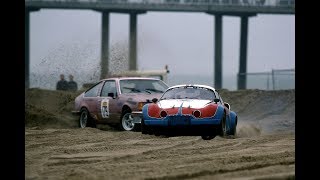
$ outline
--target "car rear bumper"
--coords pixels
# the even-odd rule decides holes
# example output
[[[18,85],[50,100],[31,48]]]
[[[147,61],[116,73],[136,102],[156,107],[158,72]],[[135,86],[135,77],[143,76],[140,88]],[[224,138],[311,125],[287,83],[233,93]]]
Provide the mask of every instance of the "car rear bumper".
[[[71,111],[72,115],[79,116],[80,115],[80,111]]]

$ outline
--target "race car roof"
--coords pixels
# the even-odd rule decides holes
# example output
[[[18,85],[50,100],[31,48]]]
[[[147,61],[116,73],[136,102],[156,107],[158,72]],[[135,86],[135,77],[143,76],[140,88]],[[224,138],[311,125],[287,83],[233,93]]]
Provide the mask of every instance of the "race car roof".
[[[177,85],[169,87],[168,90],[171,89],[182,87],[196,87],[205,88],[209,89],[213,91],[216,91],[215,88],[212,87],[207,85],[193,84],[180,84],[182,85]]]

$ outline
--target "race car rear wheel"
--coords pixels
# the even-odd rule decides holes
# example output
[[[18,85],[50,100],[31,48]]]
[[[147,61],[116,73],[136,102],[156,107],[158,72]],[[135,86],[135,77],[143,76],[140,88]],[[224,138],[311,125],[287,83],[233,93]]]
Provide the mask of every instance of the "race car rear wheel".
[[[91,117],[87,109],[86,108],[82,108],[80,112],[79,125],[80,128],[91,127],[95,128],[96,126],[94,119]]]
[[[237,116],[235,122],[233,129],[232,127],[230,135],[236,136],[237,130]]]
[[[132,131],[135,127],[135,123],[133,122],[133,118],[130,112],[126,112],[122,117],[121,121],[120,126],[121,129],[127,131]]]

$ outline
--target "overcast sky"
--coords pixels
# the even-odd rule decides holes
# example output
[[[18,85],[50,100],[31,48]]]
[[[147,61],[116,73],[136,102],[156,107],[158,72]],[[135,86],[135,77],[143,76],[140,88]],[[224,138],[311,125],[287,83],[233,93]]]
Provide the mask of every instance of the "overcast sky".
[[[203,13],[182,13],[148,12],[138,16],[138,69],[162,69],[167,63],[172,74],[195,74],[212,75],[214,67],[214,16]],[[49,10],[44,9],[30,13],[30,72],[42,71],[46,72],[53,71],[62,71],[70,69],[72,65],[78,64],[72,71],[86,71],[91,65],[95,67],[99,65],[100,59],[101,16],[100,12],[89,10]],[[249,19],[248,54],[248,72],[272,71],[270,69],[282,69],[295,68],[295,15],[258,15]],[[223,16],[223,75],[236,75],[238,71],[239,57],[240,17]],[[128,46],[129,24],[129,16],[126,14],[110,13],[110,47],[118,47],[119,52],[124,52]]]

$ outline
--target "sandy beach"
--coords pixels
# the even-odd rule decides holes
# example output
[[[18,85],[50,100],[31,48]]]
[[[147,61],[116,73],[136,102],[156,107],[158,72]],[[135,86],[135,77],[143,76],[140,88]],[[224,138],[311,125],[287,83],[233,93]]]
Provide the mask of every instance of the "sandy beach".
[[[77,127],[77,118],[70,114],[73,107],[73,100],[80,92],[75,93],[35,89],[26,90],[25,109],[25,179],[32,179],[295,179],[295,90],[265,91],[259,90],[219,91],[224,100],[230,103],[232,110],[238,113],[239,121],[236,138],[227,138],[217,137],[212,140],[206,141],[197,136],[187,136],[167,137],[141,134],[141,132],[134,132],[120,131],[106,125],[100,125],[96,128],[87,128],[81,129]]]

